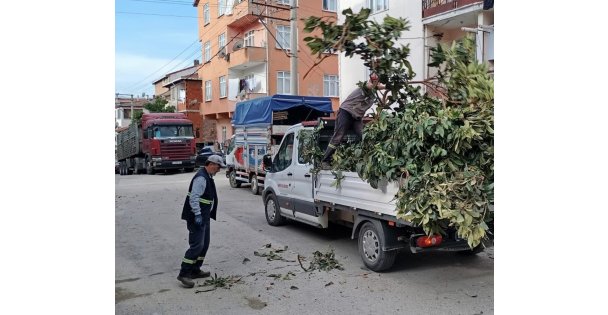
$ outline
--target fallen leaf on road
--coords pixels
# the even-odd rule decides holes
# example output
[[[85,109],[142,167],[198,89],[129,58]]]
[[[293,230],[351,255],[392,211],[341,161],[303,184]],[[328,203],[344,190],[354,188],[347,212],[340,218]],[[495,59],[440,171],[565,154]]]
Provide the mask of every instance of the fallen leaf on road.
[[[333,282],[330,282],[326,284],[325,283],[325,287],[329,286],[333,284]]]
[[[291,286],[290,289],[293,290],[298,290],[299,288],[295,286]]]
[[[246,258],[244,258],[242,262],[244,264],[251,261],[249,260],[251,259]]]

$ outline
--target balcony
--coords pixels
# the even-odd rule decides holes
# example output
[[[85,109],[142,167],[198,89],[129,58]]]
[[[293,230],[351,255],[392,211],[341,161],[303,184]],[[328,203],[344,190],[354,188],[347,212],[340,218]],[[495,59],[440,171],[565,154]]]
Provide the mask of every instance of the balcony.
[[[422,0],[422,15],[423,19],[426,18],[444,13],[464,7],[474,4],[480,4],[482,7],[484,1],[476,0]]]
[[[266,48],[260,47],[244,47],[230,53],[229,68],[231,70],[241,71],[249,68],[264,64],[266,61]]]

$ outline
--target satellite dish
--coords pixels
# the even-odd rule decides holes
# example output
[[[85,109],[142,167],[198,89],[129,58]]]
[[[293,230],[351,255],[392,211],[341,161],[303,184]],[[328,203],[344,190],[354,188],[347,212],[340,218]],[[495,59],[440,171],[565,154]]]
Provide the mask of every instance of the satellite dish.
[[[243,44],[244,44],[242,40],[240,40],[236,42],[233,47],[233,51],[239,50],[239,49],[243,48]]]

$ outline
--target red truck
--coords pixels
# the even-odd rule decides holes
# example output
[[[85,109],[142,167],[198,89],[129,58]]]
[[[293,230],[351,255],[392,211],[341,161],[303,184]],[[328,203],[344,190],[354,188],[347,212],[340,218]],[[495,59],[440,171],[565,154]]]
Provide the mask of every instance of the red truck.
[[[184,113],[152,113],[143,115],[140,122],[131,124],[128,128],[117,135],[116,157],[119,163],[119,174],[123,175],[144,173],[151,174],[161,170],[183,169],[187,172],[193,171],[195,167],[196,149],[192,121],[188,120]]]

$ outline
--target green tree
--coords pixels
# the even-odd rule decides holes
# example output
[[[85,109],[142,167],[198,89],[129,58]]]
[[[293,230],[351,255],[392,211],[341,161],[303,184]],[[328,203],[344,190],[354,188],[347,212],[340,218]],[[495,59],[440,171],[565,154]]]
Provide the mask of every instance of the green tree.
[[[358,56],[370,70],[375,71],[386,88],[376,100],[377,109],[371,122],[365,126],[363,140],[357,143],[339,147],[333,158],[333,171],[339,184],[341,171],[355,171],[375,188],[381,179],[400,180],[403,184],[396,196],[397,202],[396,216],[422,227],[427,234],[445,234],[447,229],[454,228],[459,237],[466,239],[472,248],[478,245],[487,235],[489,221],[494,220],[489,210],[494,201],[493,187],[494,109],[493,81],[486,66],[475,61],[475,45],[472,39],[466,38],[449,46],[439,45],[431,50],[431,67],[437,68],[437,75],[423,81],[412,81],[415,75],[408,61],[410,47],[396,44],[398,40],[409,27],[405,19],[386,16],[381,23],[368,20],[370,9],[363,9],[357,14],[348,9],[341,12],[345,17],[343,24],[335,24],[316,17],[305,19],[305,31],[310,32],[320,28],[322,36],[311,36],[304,39],[319,63],[325,58],[327,50],[342,52],[348,57]],[[319,165],[320,153],[312,147],[304,150],[310,153],[308,159]],[[424,84],[431,93],[421,93]],[[358,84],[364,88],[364,81]]]
[[[148,110],[151,113],[176,112],[174,111],[176,110],[174,106],[167,106],[165,105],[169,102],[163,98],[159,97],[155,97],[152,102],[149,102],[144,105],[144,109]],[[136,122],[136,123],[140,121],[143,114],[143,111],[136,111],[134,118],[134,122]]]

